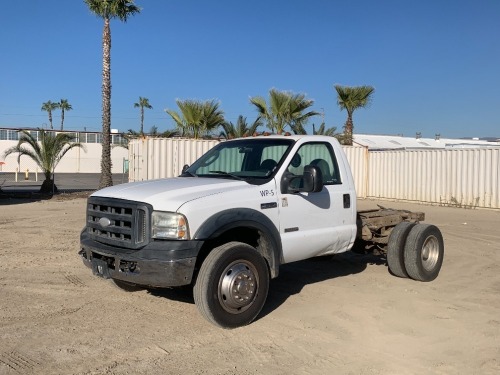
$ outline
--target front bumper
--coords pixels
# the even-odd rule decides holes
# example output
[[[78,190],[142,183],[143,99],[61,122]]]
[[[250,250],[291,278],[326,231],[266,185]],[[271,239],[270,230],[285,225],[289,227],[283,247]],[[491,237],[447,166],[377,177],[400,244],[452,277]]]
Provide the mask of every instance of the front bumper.
[[[138,250],[119,248],[101,243],[91,239],[85,230],[80,234],[80,249],[79,253],[85,265],[93,270],[94,274],[101,277],[115,279],[142,286],[159,287],[169,287],[187,285],[191,283],[198,253],[203,243],[202,241],[153,241],[144,247]]]

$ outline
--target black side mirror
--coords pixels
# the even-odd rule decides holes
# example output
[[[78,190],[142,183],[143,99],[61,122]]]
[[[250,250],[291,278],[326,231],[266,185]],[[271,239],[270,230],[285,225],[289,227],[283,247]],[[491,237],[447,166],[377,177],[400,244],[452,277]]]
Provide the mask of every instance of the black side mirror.
[[[183,167],[181,172],[182,174],[186,172],[186,171],[189,167],[188,163],[187,165],[186,163]]]
[[[318,192],[322,191],[323,187],[323,177],[320,168],[316,166],[306,165],[304,168],[304,172],[302,176],[296,176],[289,172],[286,172],[283,176],[281,180],[281,190],[280,188],[282,194],[292,194],[300,192]]]
[[[318,166],[307,165],[304,167],[303,182],[303,191],[308,192],[320,192],[323,188],[323,178],[321,170]]]

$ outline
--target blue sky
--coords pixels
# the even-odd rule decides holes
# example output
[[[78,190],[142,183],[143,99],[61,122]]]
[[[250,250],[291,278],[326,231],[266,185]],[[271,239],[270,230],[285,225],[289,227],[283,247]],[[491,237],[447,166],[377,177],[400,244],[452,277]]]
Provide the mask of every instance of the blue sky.
[[[135,0],[143,11],[126,22],[112,21],[112,127],[121,130],[140,129],[139,110],[133,106],[140,96],[147,97],[154,108],[145,112],[145,131],[155,124],[161,131],[174,128],[173,120],[163,111],[167,108],[177,110],[175,99],[218,100],[227,120],[234,122],[241,113],[250,122],[256,118],[256,111],[249,101],[250,96],[267,96],[271,88],[301,93],[314,100],[313,110],[324,112],[327,125],[341,130],[347,114],[337,107],[334,85],[370,85],[376,88],[371,106],[354,112],[354,133],[414,135],[416,131],[428,138],[439,132],[443,138],[500,136],[500,0],[363,0],[353,1],[321,0],[255,0],[251,1],[223,0]],[[65,129],[99,131],[101,127],[102,20],[91,14],[83,0],[23,0],[2,2],[0,18],[0,127],[39,127],[48,124],[47,113],[40,110],[43,101],[67,99],[73,108],[65,117]],[[309,122],[308,130],[322,122],[319,116]],[[60,116],[58,110],[54,115],[54,127],[59,128]]]

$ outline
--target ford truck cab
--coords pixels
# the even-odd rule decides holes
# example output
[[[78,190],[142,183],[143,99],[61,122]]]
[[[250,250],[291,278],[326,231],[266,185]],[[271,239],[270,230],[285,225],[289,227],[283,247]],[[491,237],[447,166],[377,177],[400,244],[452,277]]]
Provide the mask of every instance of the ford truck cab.
[[[226,328],[240,327],[253,321],[265,303],[271,278],[278,277],[280,265],[321,255],[345,252],[353,246],[357,234],[355,186],[346,157],[336,138],[323,136],[289,136],[273,135],[244,138],[222,142],[209,151],[190,166],[185,166],[180,177],[128,183],[99,190],[88,198],[86,226],[81,234],[79,253],[84,263],[98,276],[111,279],[124,290],[132,286],[151,287],[170,287],[192,285],[195,302],[203,316],[216,325]]]

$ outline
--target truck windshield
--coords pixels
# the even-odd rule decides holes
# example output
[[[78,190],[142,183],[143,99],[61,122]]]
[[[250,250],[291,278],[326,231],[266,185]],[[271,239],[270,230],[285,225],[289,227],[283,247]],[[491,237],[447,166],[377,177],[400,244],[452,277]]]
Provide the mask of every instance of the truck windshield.
[[[181,176],[191,176],[221,178],[242,179],[240,180],[259,179],[263,180],[273,176],[277,168],[291,148],[295,140],[290,139],[262,138],[246,138],[232,141],[226,141],[219,144],[205,154],[188,168],[184,172]]]

